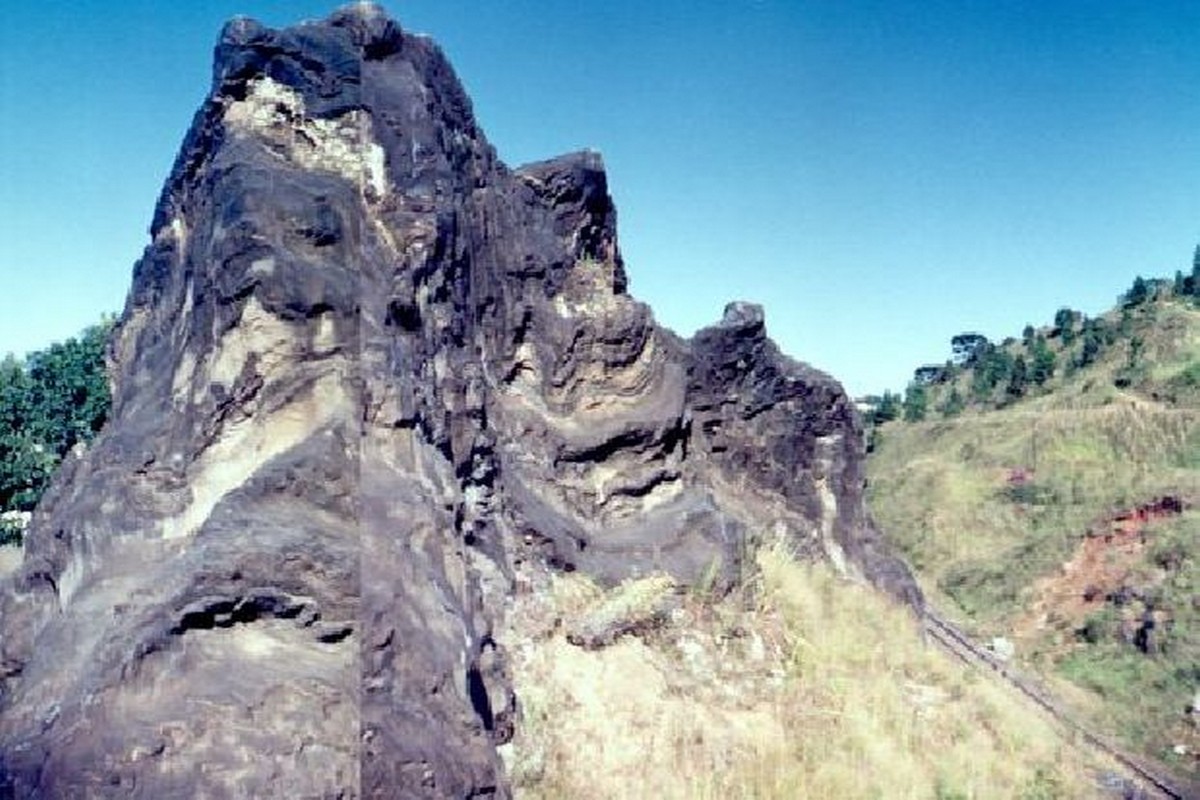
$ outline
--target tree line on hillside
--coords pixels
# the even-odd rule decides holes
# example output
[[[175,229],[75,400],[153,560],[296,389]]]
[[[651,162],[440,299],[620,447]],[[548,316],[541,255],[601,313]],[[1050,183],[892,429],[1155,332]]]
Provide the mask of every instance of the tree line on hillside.
[[[30,354],[23,360],[10,355],[0,361],[0,515],[0,544],[19,540],[24,521],[39,501],[56,469],[71,449],[92,439],[104,423],[111,404],[105,365],[105,352],[112,323],[106,320],[86,329],[79,336]]]
[[[868,398],[868,421],[877,424],[898,419],[914,422],[926,419],[931,413],[951,418],[970,406],[982,408],[999,408],[1041,391],[1053,377],[1093,366],[1117,341],[1127,341],[1127,359],[1113,382],[1119,387],[1131,386],[1146,367],[1142,361],[1143,342],[1130,331],[1133,311],[1158,299],[1187,299],[1200,307],[1200,245],[1194,250],[1190,275],[1177,270],[1173,279],[1136,277],[1129,289],[1118,297],[1119,318],[1112,320],[1101,317],[1091,318],[1066,306],[1058,310],[1050,327],[1040,330],[1027,324],[1020,340],[1011,337],[996,344],[978,332],[962,332],[951,339],[951,357],[944,363],[919,366],[903,394],[886,391],[882,396]]]

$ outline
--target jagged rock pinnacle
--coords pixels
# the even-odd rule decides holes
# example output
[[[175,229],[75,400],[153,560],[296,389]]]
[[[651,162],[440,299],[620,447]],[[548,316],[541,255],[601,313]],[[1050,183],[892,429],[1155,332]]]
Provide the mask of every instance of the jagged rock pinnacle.
[[[720,587],[738,580],[749,544],[766,531],[788,537],[799,552],[833,559],[902,597],[919,598],[906,569],[885,550],[864,508],[862,436],[852,404],[835,380],[783,356],[766,335],[760,308],[734,303],[721,322],[686,341],[656,325],[649,308],[630,297],[603,162],[581,152],[511,170],[495,156],[449,63],[428,38],[411,36],[373,4],[359,3],[320,21],[275,31],[243,17],[226,25],[216,46],[212,90],[196,115],[160,197],[111,350],[113,405],[110,422],[87,453],[65,465],[30,525],[25,564],[0,590],[0,795],[20,797],[503,797],[509,793],[497,751],[519,720],[496,623],[523,569],[580,569],[607,583],[659,569],[686,583],[714,574]]]

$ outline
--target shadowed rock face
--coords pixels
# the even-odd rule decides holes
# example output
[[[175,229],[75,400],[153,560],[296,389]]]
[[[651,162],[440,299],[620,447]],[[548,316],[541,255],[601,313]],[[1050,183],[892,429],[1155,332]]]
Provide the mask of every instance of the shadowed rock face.
[[[86,453],[66,464],[31,525],[25,562],[0,593],[0,797],[507,797],[496,749],[517,723],[503,647],[492,635],[521,563],[584,570],[607,582],[663,568],[684,581],[735,579],[754,536],[772,530],[913,602],[920,601],[907,570],[886,552],[864,510],[861,432],[849,399],[831,378],[783,357],[766,335],[760,308],[733,303],[722,321],[686,341],[657,326],[648,308],[628,295],[603,165],[595,153],[578,153],[512,170],[496,159],[449,64],[430,40],[405,33],[373,5],[359,5],[281,32],[242,18],[226,25],[217,47],[212,92],[197,114],[162,194],[111,351],[114,403],[109,425]]]

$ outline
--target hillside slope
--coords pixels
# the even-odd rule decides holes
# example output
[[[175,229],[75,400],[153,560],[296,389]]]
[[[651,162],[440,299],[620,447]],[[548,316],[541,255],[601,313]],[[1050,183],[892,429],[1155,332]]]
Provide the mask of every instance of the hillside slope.
[[[1016,693],[923,640],[915,617],[867,587],[839,577],[826,565],[801,563],[778,545],[759,551],[754,580],[720,600],[694,590],[675,596],[658,575],[605,591],[577,574],[529,578],[534,590],[518,595],[509,621],[515,626],[514,679],[524,705],[525,723],[505,754],[518,796],[539,798],[957,798],[1085,798],[1130,796],[1137,786],[1103,755],[1087,748]],[[636,633],[599,646],[583,633],[600,627],[631,629]]]
[[[869,496],[874,515],[909,559],[932,603],[960,619],[969,630],[1040,674],[1093,725],[1193,781],[1198,775],[1197,693],[1200,688],[1200,524],[1200,407],[1196,392],[1200,370],[1200,313],[1189,298],[1163,293],[1100,317],[1104,345],[1081,364],[1083,336],[1064,343],[1061,329],[1048,328],[995,347],[988,356],[921,385],[926,411],[879,425],[873,433]],[[958,407],[947,398],[964,398],[990,381],[979,378],[999,351],[1013,356],[1028,345],[1046,348],[1056,369],[1022,397],[1006,396],[1000,381]]]

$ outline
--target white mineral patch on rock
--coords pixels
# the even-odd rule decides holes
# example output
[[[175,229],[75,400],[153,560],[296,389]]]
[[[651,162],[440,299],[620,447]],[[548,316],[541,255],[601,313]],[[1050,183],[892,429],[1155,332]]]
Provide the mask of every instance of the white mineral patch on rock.
[[[296,90],[264,76],[249,82],[245,99],[228,103],[225,112],[225,122],[232,130],[261,138],[287,159],[304,168],[336,173],[358,185],[370,200],[379,200],[387,194],[386,155],[382,147],[374,140],[370,115],[357,109],[330,119],[306,117],[303,98]]]
[[[219,439],[198,459],[191,472],[192,501],[182,513],[163,522],[163,537],[168,539],[190,536],[203,524],[223,497],[249,480],[262,465],[300,443],[331,420],[343,418],[353,413],[352,404],[336,372],[330,372],[314,383],[305,395],[270,413],[250,417],[226,428]]]

